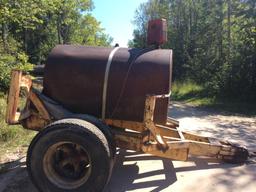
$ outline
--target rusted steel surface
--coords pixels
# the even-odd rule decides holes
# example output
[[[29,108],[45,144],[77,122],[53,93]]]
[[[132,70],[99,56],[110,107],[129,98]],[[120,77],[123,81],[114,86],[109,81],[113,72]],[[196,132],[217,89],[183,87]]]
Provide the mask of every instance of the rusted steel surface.
[[[145,131],[145,128],[144,123],[138,122],[129,121],[117,120],[111,119],[107,119],[103,122],[106,124],[113,127],[116,127],[124,129],[129,129],[137,132],[141,132]]]
[[[161,45],[167,42],[167,23],[166,19],[157,19],[149,21],[148,26],[148,30],[147,41],[148,45],[152,45],[153,44],[157,45]]]
[[[130,132],[113,128],[112,131],[112,132],[114,135],[115,142],[117,147],[119,147],[123,149],[133,150],[135,151],[142,152],[142,145],[143,147],[142,139],[142,135],[140,133]]]
[[[172,68],[172,50],[150,50],[119,48],[114,56],[110,68],[107,88],[106,107],[106,118],[109,119],[143,122],[146,95],[151,94],[157,95],[168,94],[170,89]],[[58,102],[66,108],[75,113],[89,114],[101,118],[102,100],[105,70],[109,55],[114,48],[87,47],[79,46],[61,45],[53,49],[45,65],[44,78],[44,89],[42,93]],[[168,98],[157,100],[155,109],[154,122],[165,124],[167,116],[168,102]]]
[[[165,125],[161,125],[153,123],[153,119],[156,100],[160,99],[164,97],[168,97],[168,95],[151,95],[146,98],[144,122],[129,121],[112,119],[105,119],[105,123],[110,126],[117,146],[121,148],[144,152],[162,157],[179,160],[186,160],[189,154],[199,156],[213,157],[225,161],[233,163],[244,163],[249,157],[249,153],[247,149],[241,146],[235,145],[227,141],[223,141],[213,138],[200,136],[182,131],[178,130],[178,121],[169,118]],[[13,91],[11,99],[8,100],[8,109],[15,109],[12,114],[7,120],[15,118],[15,122],[20,123],[25,128],[40,131],[51,122],[54,120],[51,118],[49,108],[45,108],[44,102],[45,98],[43,97],[39,97],[38,92],[32,87],[30,89],[31,81],[30,77],[22,75],[21,71],[14,71],[12,77],[12,82]],[[27,99],[26,107],[19,113],[17,113],[17,109],[19,94],[19,88],[22,86],[27,88],[29,92]],[[10,124],[14,123],[10,121],[6,121]]]
[[[29,92],[32,85],[32,81],[29,76],[21,74],[24,72],[17,70],[13,70],[11,76],[11,81],[10,86],[7,103],[8,103],[6,110],[6,123],[11,124],[17,124],[19,120],[20,116],[20,112],[18,112],[19,100],[19,98],[21,87],[25,88],[25,90],[27,93]]]
[[[48,112],[43,103],[36,94],[37,93],[35,93],[32,91],[29,92],[29,97],[28,97],[33,104],[37,110],[37,113],[38,111],[40,117],[44,119],[49,121],[51,120],[49,112]]]

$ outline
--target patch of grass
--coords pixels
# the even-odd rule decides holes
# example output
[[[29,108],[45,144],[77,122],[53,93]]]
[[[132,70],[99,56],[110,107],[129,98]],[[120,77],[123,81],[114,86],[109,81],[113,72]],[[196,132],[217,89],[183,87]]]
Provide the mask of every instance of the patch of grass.
[[[36,132],[24,129],[22,126],[18,125],[13,125],[11,126],[6,124],[5,121],[6,101],[6,97],[4,94],[0,93],[0,147],[0,163],[5,158],[7,154],[19,152],[23,150],[26,151],[26,149],[28,145],[34,136]]]
[[[203,86],[197,84],[191,81],[185,81],[183,82],[174,82],[172,86],[172,97],[171,95],[172,100],[186,102],[186,103],[201,106],[205,106],[214,104],[215,98],[207,96],[207,94]]]
[[[238,100],[234,98],[215,97],[207,95],[207,90],[202,86],[195,83],[191,81],[186,81],[182,82],[174,82],[172,86],[172,93],[171,100],[178,101],[197,106],[204,107],[212,108],[216,110],[226,111],[228,112],[254,116],[256,115],[256,102],[252,103],[253,102],[243,102]]]

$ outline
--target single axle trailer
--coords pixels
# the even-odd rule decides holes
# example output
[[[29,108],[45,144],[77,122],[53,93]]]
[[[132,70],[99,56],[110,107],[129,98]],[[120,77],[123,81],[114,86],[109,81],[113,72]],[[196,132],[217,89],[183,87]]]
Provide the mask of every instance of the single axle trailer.
[[[33,140],[29,148],[27,158],[27,167],[32,180],[39,190],[44,191],[101,191],[104,187],[110,177],[114,161],[116,147],[142,152],[175,160],[186,161],[190,155],[220,159],[226,162],[233,163],[242,163],[246,161],[249,155],[246,148],[233,144],[228,141],[223,141],[215,138],[205,137],[179,130],[179,122],[171,118],[168,118],[166,124],[155,124],[153,120],[156,100],[162,98],[169,97],[169,95],[148,95],[145,102],[144,121],[139,122],[111,119],[98,119],[89,115],[83,114],[73,114],[58,106],[56,110],[63,110],[64,117],[51,116],[52,112],[44,106],[49,102],[55,102],[45,96],[37,89],[38,85],[38,80],[34,84],[30,75],[25,74],[21,71],[14,70],[12,74],[10,89],[8,99],[6,122],[11,125],[20,124],[29,129],[34,130],[39,132]],[[20,90],[26,91],[26,105],[24,109],[18,112]]]
[[[88,191],[97,192],[103,190],[110,179],[116,153],[116,147],[154,155],[175,160],[186,161],[190,155],[202,157],[214,158],[231,163],[243,163],[248,159],[249,153],[246,148],[216,138],[206,137],[180,130],[178,121],[167,116],[167,110],[170,93],[172,54],[171,50],[150,49],[145,51],[131,49],[105,48],[88,48],[73,46],[58,46],[49,57],[48,63],[45,67],[43,78],[35,77],[36,70],[29,73],[18,70],[12,70],[6,117],[6,122],[11,125],[20,124],[27,129],[39,131],[30,144],[27,155],[27,167],[29,175],[37,188],[41,191],[52,191],[56,192],[69,191]],[[25,107],[20,107],[20,96],[25,100]],[[153,23],[148,26],[163,24],[164,20]],[[150,36],[148,40],[154,42],[157,40]],[[160,35],[160,41],[164,38]],[[152,27],[153,31],[157,27]],[[150,34],[155,34],[152,30]],[[125,84],[128,86],[118,86]]]

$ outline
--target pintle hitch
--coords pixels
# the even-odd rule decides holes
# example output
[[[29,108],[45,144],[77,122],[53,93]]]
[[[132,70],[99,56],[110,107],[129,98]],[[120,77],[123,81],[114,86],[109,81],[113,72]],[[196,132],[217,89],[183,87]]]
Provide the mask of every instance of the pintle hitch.
[[[241,163],[245,163],[249,158],[250,156],[249,152],[247,148],[236,143],[231,142],[229,141],[225,141],[224,145],[227,145],[231,147],[222,147],[217,157],[217,158],[222,160],[225,162],[237,164]]]
[[[246,162],[248,164],[256,164],[256,151],[252,152],[249,152],[249,154],[248,158]]]

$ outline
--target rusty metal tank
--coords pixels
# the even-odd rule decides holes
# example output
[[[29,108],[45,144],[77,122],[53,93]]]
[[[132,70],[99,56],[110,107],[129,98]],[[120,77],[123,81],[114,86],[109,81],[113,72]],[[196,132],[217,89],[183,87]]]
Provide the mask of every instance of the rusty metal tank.
[[[107,118],[141,122],[143,121],[146,95],[153,95],[168,94],[171,87],[172,61],[172,51],[163,49],[139,49],[117,48],[90,47],[69,45],[59,45],[53,49],[48,58],[45,66],[44,77],[44,86],[43,93],[63,106],[74,113],[87,114],[100,118],[109,119]],[[154,121],[158,123],[165,123],[167,118],[168,103],[168,99],[161,99],[156,102],[155,117]]]

